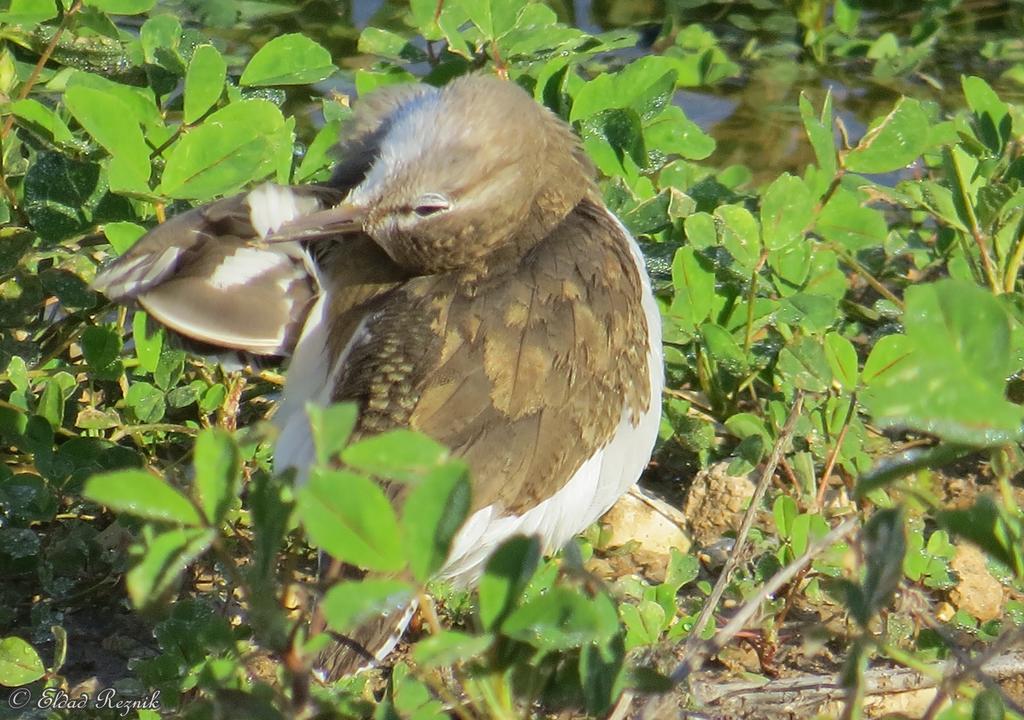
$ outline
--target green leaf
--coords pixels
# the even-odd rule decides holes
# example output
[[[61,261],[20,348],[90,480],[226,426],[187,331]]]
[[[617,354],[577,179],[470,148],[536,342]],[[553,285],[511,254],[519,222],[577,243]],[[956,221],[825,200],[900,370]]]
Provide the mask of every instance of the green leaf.
[[[747,358],[732,335],[722,327],[712,322],[706,322],[700,328],[701,337],[710,356],[718,366],[734,377],[739,377],[745,374],[748,367]]]
[[[120,255],[130,248],[136,241],[146,233],[146,229],[135,223],[123,221],[104,223],[103,231],[115,252]]]
[[[501,626],[502,634],[546,651],[566,650],[605,641],[618,630],[618,622],[615,607],[605,594],[590,598],[576,590],[561,586],[555,586],[516,609],[505,619]],[[651,604],[662,610],[655,602]]]
[[[58,16],[57,0],[12,0],[7,11],[0,13],[0,22],[13,25],[35,25]]]
[[[1006,144],[1012,136],[1012,120],[1008,105],[1002,101],[988,83],[982,78],[971,76],[962,76],[961,82],[965,97],[977,123],[980,137],[994,156],[1001,155]]]
[[[178,50],[182,37],[182,30],[181,23],[175,15],[163,14],[148,18],[143,24],[139,34],[140,40],[146,62],[156,65],[162,65],[177,73],[184,69]]]
[[[859,173],[876,174],[898,170],[912,163],[927,149],[929,120],[924,108],[917,100],[902,97],[889,114],[872,125],[856,147],[846,155],[844,164],[848,170]]]
[[[452,462],[433,470],[417,485],[411,490],[403,505],[402,525],[404,532],[405,556],[417,580],[424,583],[439,570],[447,559],[452,541],[468,515],[471,504],[471,489],[467,469],[462,462]]]
[[[67,81],[67,88],[81,87],[97,90],[109,97],[116,98],[127,108],[131,118],[136,122],[149,130],[155,128],[163,128],[163,121],[160,110],[157,106],[153,90],[148,87],[135,87],[114,82],[100,75],[79,71],[74,71]]]
[[[890,375],[898,370],[899,366],[910,357],[912,350],[912,343],[906,335],[894,334],[881,337],[870,352],[864,366],[862,378],[865,384],[871,385],[877,382],[885,382]]]
[[[202,124],[183,136],[169,151],[161,183],[157,190],[161,194],[180,199],[207,199],[216,195],[229,193],[247,183],[264,178],[273,170],[281,139],[280,134],[285,125],[280,110],[270,102],[258,98],[235,102],[213,113]]]
[[[834,177],[836,170],[836,150],[832,116],[832,98],[830,90],[823,104],[822,110],[819,117],[815,117],[814,110],[807,96],[802,91],[799,100],[799,108],[802,122],[809,139],[819,167],[824,175],[828,178]]]
[[[81,338],[83,353],[86,361],[98,380],[115,380],[120,377],[123,370],[119,357],[123,344],[120,334],[114,327],[105,325],[86,327]]]
[[[166,391],[176,386],[181,378],[184,370],[185,355],[184,351],[168,347],[163,347],[153,374],[155,383],[161,390]]]
[[[11,636],[0,640],[0,685],[8,687],[16,687],[26,685],[40,679],[45,673],[45,668],[36,650],[24,640],[18,637]]]
[[[726,248],[738,265],[740,271],[747,275],[753,272],[760,259],[761,249],[761,234],[758,222],[746,208],[738,205],[722,205],[716,209],[714,214],[721,222],[718,232],[721,244]]]
[[[710,316],[714,304],[715,276],[712,269],[706,268],[691,246],[686,246],[677,250],[672,265],[672,280],[675,293],[669,312],[673,316],[679,318],[687,330],[692,332]]]
[[[149,191],[148,183],[151,170],[148,147],[138,123],[129,109],[117,98],[99,90],[82,86],[67,87],[64,96],[64,103],[79,122],[112,156],[109,171],[109,182],[113,191],[145,193]]]
[[[189,124],[196,123],[219,99],[223,91],[226,74],[226,62],[216,48],[211,45],[200,45],[195,50],[189,63],[185,78],[184,99],[184,123]]]
[[[133,338],[135,346],[135,351],[141,368],[151,373],[156,371],[161,359],[165,332],[163,328],[153,323],[154,329],[152,333],[148,333],[149,327],[148,315],[143,311],[137,310],[133,317]]]
[[[487,38],[494,39],[502,35],[514,26],[518,12],[525,4],[524,0],[458,0],[458,4],[464,10],[471,20]]]
[[[202,521],[196,509],[184,495],[163,480],[143,470],[130,469],[95,475],[86,482],[82,495],[94,502],[104,505],[116,511],[156,521],[172,522],[192,526],[201,525]]]
[[[385,478],[405,481],[418,479],[431,470],[446,459],[448,452],[443,446],[425,435],[406,429],[397,429],[359,440],[342,451],[341,457],[343,462],[355,469]]]
[[[276,37],[265,44],[250,60],[246,66],[239,81],[244,86],[293,85],[311,84],[325,79],[336,71],[329,52],[318,43],[299,33],[291,33]]]
[[[427,60],[426,54],[407,39],[390,31],[374,27],[367,27],[360,34],[357,48],[359,52],[388,58],[395,61],[422,62]]]
[[[760,215],[764,246],[769,250],[780,250],[802,239],[813,218],[815,201],[805,183],[800,179],[783,172],[765,191],[762,197]]]
[[[359,409],[354,403],[339,403],[326,407],[313,403],[308,403],[306,409],[310,425],[310,430],[316,454],[316,463],[325,468],[341,453],[347,443],[358,421]]]
[[[329,167],[334,161],[331,151],[336,144],[341,131],[342,122],[339,118],[328,122],[320,129],[312,142],[307,149],[298,168],[295,173],[294,182],[306,181],[319,171]]]
[[[178,580],[182,572],[186,569],[209,548],[215,537],[215,531],[211,529],[193,528],[176,528],[155,536],[147,545],[142,559],[126,574],[126,584],[129,596],[136,607],[143,608],[156,603]]]
[[[1002,695],[998,689],[993,687],[984,689],[974,698],[972,710],[971,720],[1003,720],[1006,716],[1006,710]]]
[[[241,466],[241,459],[239,451],[231,435],[225,431],[214,428],[209,428],[200,433],[196,440],[194,449],[195,485],[199,503],[209,523],[214,526],[222,521],[234,500],[238,497]]]
[[[413,649],[413,657],[418,665],[425,668],[450,667],[481,656],[490,646],[494,639],[491,634],[471,635],[460,631],[444,630],[440,633],[429,637],[417,643]]]
[[[887,605],[894,594],[902,577],[903,562],[906,551],[906,536],[901,511],[894,509],[877,510],[862,531],[863,554],[867,565],[865,577],[860,589],[859,602],[850,606],[851,613],[862,627],[866,627],[873,616]]]
[[[139,422],[148,424],[159,422],[163,417],[166,411],[166,400],[163,392],[151,384],[139,381],[132,384],[125,396],[125,402]]]
[[[989,293],[970,283],[954,280],[910,287],[906,295],[905,325],[911,353],[878,377],[872,377],[871,356],[863,374],[869,390],[860,398],[882,427],[903,426],[935,434],[951,442],[984,447],[1014,442],[1020,437],[1024,409],[1005,398],[1006,379],[1016,368],[1010,344],[1009,318],[1000,302]]]
[[[795,500],[787,495],[780,495],[775,501],[773,505],[773,515],[776,527],[781,537],[788,538],[792,537],[793,526],[793,522],[799,513]]]
[[[399,527],[393,508],[379,486],[364,476],[342,470],[324,470],[314,469],[308,482],[300,491],[298,497],[299,514],[312,541],[337,559],[366,569],[386,572],[400,570],[404,564]]]
[[[798,336],[785,347],[779,355],[778,368],[779,373],[796,387],[812,392],[825,392],[832,383],[832,374],[822,345],[814,339],[806,336]]]
[[[854,252],[870,247],[883,245],[888,235],[888,228],[885,218],[881,212],[875,209],[863,206],[858,194],[840,187],[820,212],[813,228],[826,239],[837,243]]]
[[[856,351],[851,342],[843,336],[833,332],[825,335],[825,354],[834,377],[846,391],[852,391],[856,389],[858,377],[858,364]]]
[[[412,600],[414,590],[406,583],[398,580],[374,578],[367,578],[361,580],[340,582],[328,590],[320,605],[329,626],[335,631],[343,634],[349,632],[370,618],[403,609]]]
[[[67,147],[73,147],[78,144],[70,130],[61,118],[51,109],[39,102],[31,98],[24,98],[13,102],[9,105],[8,109],[27,126],[37,131],[41,130],[46,136],[55,143]]]
[[[105,13],[117,15],[134,15],[147,12],[155,6],[157,0],[86,0],[84,5],[94,7]]]
[[[524,590],[536,571],[540,557],[539,541],[534,537],[516,536],[503,543],[488,560],[484,574],[478,585],[479,614],[483,627],[488,630],[500,627],[503,620],[517,603]]]

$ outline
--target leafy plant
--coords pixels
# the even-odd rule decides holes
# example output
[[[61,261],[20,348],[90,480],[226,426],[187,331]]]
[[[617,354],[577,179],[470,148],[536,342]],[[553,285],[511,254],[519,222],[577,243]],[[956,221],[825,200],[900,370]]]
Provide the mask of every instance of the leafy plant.
[[[773,678],[780,668],[806,673],[792,618],[818,625],[847,691],[847,716],[862,712],[872,666],[906,665],[942,684],[930,717],[999,717],[1014,711],[993,682],[981,692],[967,681],[983,672],[968,650],[996,653],[1016,637],[1024,580],[1017,478],[1021,470],[1024,207],[1019,41],[1005,30],[991,35],[968,3],[675,3],[651,16],[655,44],[636,53],[638,34],[602,14],[605,30],[567,19],[563,7],[517,0],[425,2],[380,11],[363,29],[267,3],[13,0],[0,11],[0,433],[6,450],[0,480],[0,685],[71,690],[100,636],[125,649],[104,681],[138,698],[160,689],[163,710],[198,717],[225,711],[273,717],[302,712],[375,717],[509,717],[561,712],[602,715],[627,692],[685,692],[671,657],[707,640],[725,665]],[[97,267],[168,216],[263,180],[299,184],[328,178],[335,140],[350,111],[347,94],[417,79],[436,84],[470,71],[492,72],[519,84],[573,125],[600,173],[604,199],[641,242],[662,310],[668,387],[652,483],[671,494],[716,466],[736,477],[780,467],[722,576],[716,546],[667,551],[662,575],[641,578],[626,548],[605,548],[598,530],[554,560],[543,560],[530,539],[514,538],[492,557],[476,594],[455,593],[430,583],[471,500],[465,468],[431,440],[404,431],[349,443],[356,411],[347,405],[312,411],[317,466],[302,489],[271,473],[266,419],[283,378],[274,369],[232,368],[182,351],[142,313],[113,308],[88,287]],[[443,622],[428,621],[388,677],[362,676],[323,686],[307,670],[330,632],[344,633],[366,616],[432,594]],[[800,162],[769,168],[771,127],[741,125],[755,149],[735,165],[723,127],[699,121],[687,98],[735,97],[743,84],[758,114],[781,104],[792,119],[778,145]],[[1001,602],[992,618],[960,597],[965,542],[981,548]],[[323,588],[315,579],[320,548],[371,574]],[[833,92],[811,90],[783,102],[757,94],[761,88],[811,86],[834,67]],[[842,83],[855,75],[874,103],[857,120]],[[410,500],[394,509],[378,486],[379,478],[409,485]],[[963,55],[963,77],[948,78],[949,54]],[[962,672],[929,664],[950,654],[961,659]],[[315,605],[329,633],[307,632]],[[1003,9],[1007,26],[1021,19],[1017,5]],[[732,611],[750,619],[729,636]],[[847,517],[858,531],[835,537]]]

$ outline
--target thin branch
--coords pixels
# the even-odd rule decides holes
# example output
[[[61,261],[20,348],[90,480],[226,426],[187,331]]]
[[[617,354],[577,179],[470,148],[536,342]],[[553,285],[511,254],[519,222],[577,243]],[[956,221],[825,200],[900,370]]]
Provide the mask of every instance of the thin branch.
[[[825,465],[819,483],[816,499],[816,506],[820,511],[823,506],[825,492],[828,485],[828,480],[834,468],[844,440],[853,418],[856,407],[856,393],[852,393],[850,399],[849,406],[843,424]]]
[[[739,529],[732,552],[682,649],[682,659],[670,676],[673,683],[678,683],[688,675],[694,666],[706,656],[701,650],[704,645],[700,637],[703,629],[711,619],[734,571],[738,568],[745,549],[748,536],[761,505],[765,493],[792,435],[803,404],[803,393],[798,390],[792,407],[763,470]],[[648,701],[643,714],[644,718],[664,717],[660,712],[664,701],[664,697],[655,697]]]

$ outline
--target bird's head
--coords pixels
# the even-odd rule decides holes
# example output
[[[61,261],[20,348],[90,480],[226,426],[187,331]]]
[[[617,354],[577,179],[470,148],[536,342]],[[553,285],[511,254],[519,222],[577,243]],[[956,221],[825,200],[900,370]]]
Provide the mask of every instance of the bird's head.
[[[362,180],[335,211],[375,240],[397,264],[414,273],[430,274],[519,258],[551,231],[593,187],[593,170],[570,128],[515,84],[490,77],[477,75],[461,78],[440,89],[425,89],[398,106],[389,117],[375,157]]]

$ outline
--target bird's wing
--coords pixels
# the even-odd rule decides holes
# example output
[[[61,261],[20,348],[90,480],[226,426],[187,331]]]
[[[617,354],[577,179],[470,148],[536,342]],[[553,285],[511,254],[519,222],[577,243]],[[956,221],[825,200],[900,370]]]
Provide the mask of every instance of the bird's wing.
[[[263,355],[284,355],[290,352],[316,290],[315,277],[302,248],[293,242],[262,246],[257,241],[289,221],[318,210],[340,199],[340,192],[314,186],[291,189],[267,184],[245,193],[211,203],[176,216],[152,230],[97,276],[92,286],[115,301],[136,300],[157,320],[190,339],[218,347],[235,349]]]
[[[362,336],[366,339],[353,347],[334,393],[334,400],[356,400],[361,406],[360,434],[374,433],[397,427],[410,427],[432,436],[468,462],[474,481],[473,509],[496,505],[505,513],[518,515],[551,496],[608,440],[627,410],[638,419],[651,401],[647,325],[641,305],[642,280],[621,228],[604,209],[586,201],[531,256],[514,274],[478,284],[469,292],[454,275],[413,278],[378,303]]]

